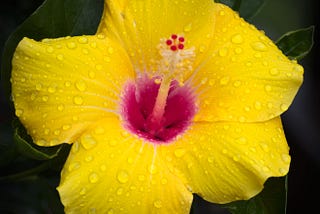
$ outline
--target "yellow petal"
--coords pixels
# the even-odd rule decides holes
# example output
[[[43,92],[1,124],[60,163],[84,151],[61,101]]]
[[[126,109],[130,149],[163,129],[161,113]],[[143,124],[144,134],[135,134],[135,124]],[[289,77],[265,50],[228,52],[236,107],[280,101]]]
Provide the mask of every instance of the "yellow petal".
[[[203,52],[197,52],[196,70],[199,69],[194,75],[192,81],[194,85],[198,88],[199,96],[199,112],[195,120],[206,121],[234,121],[247,122],[264,121],[273,118],[287,110],[303,80],[303,68],[294,61],[291,61],[286,57],[282,53],[270,39],[265,36],[263,32],[258,30],[253,26],[247,23],[228,7],[220,4],[215,4],[215,16],[214,35],[211,42]]]
[[[137,213],[141,214],[158,213],[189,213],[192,199],[192,195],[186,188],[180,180],[170,173],[164,162],[157,154],[157,149],[154,145],[144,142],[136,137],[124,131],[118,120],[110,118],[100,122],[89,131],[83,134],[81,137],[73,146],[67,161],[62,172],[61,184],[58,188],[66,213]]]
[[[186,48],[190,48],[196,44],[208,42],[213,30],[214,21],[212,17],[214,6],[213,0],[188,1],[182,0],[173,1],[167,0],[162,1],[154,0],[120,0],[106,0],[106,6],[102,20],[97,33],[103,33],[114,37],[120,41],[128,52],[137,70],[142,71],[153,72],[158,69],[159,57],[160,57],[158,47],[161,39],[169,38],[173,33],[183,35],[186,39]],[[211,33],[207,31],[209,27],[212,28]]]
[[[212,202],[219,203],[225,203],[236,200],[251,198],[262,190],[263,185],[267,178],[275,176],[283,176],[288,172],[290,161],[290,157],[288,153],[288,148],[282,127],[280,117],[263,123],[197,123],[175,143],[169,145],[170,149],[163,147],[159,152],[162,156],[167,157],[174,172],[180,177],[184,177],[192,192],[197,193],[205,199]]]
[[[18,116],[29,132],[35,142],[39,145],[51,146],[65,142],[68,143],[72,142],[91,124],[96,121],[105,117],[111,117],[116,114],[120,93],[123,83],[134,76],[131,64],[126,54],[122,48],[111,40],[100,35],[101,36],[91,36],[69,37],[57,39],[46,39],[40,42],[25,38],[20,42],[13,57],[12,82],[12,92],[17,116]]]

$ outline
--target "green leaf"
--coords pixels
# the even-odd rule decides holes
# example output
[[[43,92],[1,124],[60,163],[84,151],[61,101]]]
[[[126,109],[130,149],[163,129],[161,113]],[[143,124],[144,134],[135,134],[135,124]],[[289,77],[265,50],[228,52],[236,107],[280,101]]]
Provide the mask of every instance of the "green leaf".
[[[314,43],[313,39],[314,31],[314,26],[311,26],[307,28],[289,32],[285,34],[279,39],[278,39],[276,43],[280,50],[287,56],[291,59],[295,59],[297,60],[302,58],[308,54],[312,48],[312,47]]]
[[[225,4],[232,8],[233,10],[238,11],[241,16],[242,17],[247,20],[249,20],[253,17],[260,11],[263,6],[265,2],[265,0],[219,0],[214,1],[217,2]]]
[[[37,160],[46,160],[56,158],[59,153],[62,147],[62,145],[57,146],[53,147],[42,147],[38,146],[32,142],[32,139],[27,134],[25,129],[19,121],[15,120],[14,123],[14,129],[15,127],[13,138],[16,150],[22,155],[28,158],[34,159]]]
[[[231,213],[236,214],[286,214],[287,192],[287,177],[281,177],[279,178],[272,178],[268,179],[262,192],[249,200],[245,201],[238,201],[227,204],[220,206],[227,208]]]
[[[103,10],[104,0],[46,0],[25,22],[21,24],[15,32],[8,39],[4,48],[1,66],[1,79],[6,93],[7,99],[10,99],[11,89],[10,79],[11,73],[11,65],[12,57],[16,47],[21,39],[24,37],[32,38],[36,40],[40,40],[46,38],[56,38],[70,35],[70,36],[87,34],[87,35],[95,33],[99,23]]]

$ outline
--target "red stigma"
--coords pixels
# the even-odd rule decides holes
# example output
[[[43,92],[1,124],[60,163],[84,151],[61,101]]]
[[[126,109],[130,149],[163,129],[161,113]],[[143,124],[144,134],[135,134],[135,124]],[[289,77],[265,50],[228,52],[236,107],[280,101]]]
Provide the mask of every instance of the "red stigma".
[[[174,45],[169,48],[173,51],[176,51],[177,50],[177,46]]]
[[[177,39],[177,35],[176,34],[172,34],[171,38],[174,40]]]
[[[169,46],[173,43],[172,40],[168,39],[166,42],[167,45]]]
[[[177,34],[172,34],[170,38],[166,40],[166,45],[169,46],[170,50],[175,51],[179,50],[183,50],[184,49],[184,45],[183,43],[185,42],[185,38],[181,36],[175,35]]]

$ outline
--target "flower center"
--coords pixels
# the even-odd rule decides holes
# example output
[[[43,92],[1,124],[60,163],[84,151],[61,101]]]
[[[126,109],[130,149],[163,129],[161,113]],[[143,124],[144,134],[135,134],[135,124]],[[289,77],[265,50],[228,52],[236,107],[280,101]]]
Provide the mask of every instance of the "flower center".
[[[192,62],[194,57],[194,53],[193,49],[185,49],[184,44],[185,40],[184,37],[173,34],[169,39],[161,40],[159,47],[159,52],[161,56],[159,63],[159,75],[151,77],[144,75],[138,77],[136,81],[127,83],[124,89],[121,107],[121,114],[127,129],[133,133],[154,143],[167,143],[186,130],[190,124],[193,117],[196,112],[195,96],[190,85],[185,85],[181,82],[183,71],[192,69]]]

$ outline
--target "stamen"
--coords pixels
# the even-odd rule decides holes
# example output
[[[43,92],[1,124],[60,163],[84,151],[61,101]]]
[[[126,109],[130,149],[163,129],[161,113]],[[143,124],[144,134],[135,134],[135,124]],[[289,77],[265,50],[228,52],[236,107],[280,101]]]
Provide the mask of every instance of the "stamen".
[[[150,115],[149,120],[152,124],[156,125],[156,124],[160,125],[165,111],[168,96],[170,88],[170,85],[173,80],[179,80],[183,73],[192,69],[193,60],[195,55],[194,52],[194,48],[184,49],[185,38],[182,36],[176,34],[172,34],[170,38],[161,40],[159,47],[162,58],[159,63],[159,69],[161,73],[161,81],[160,86],[153,110]],[[154,126],[153,129],[157,129]]]

